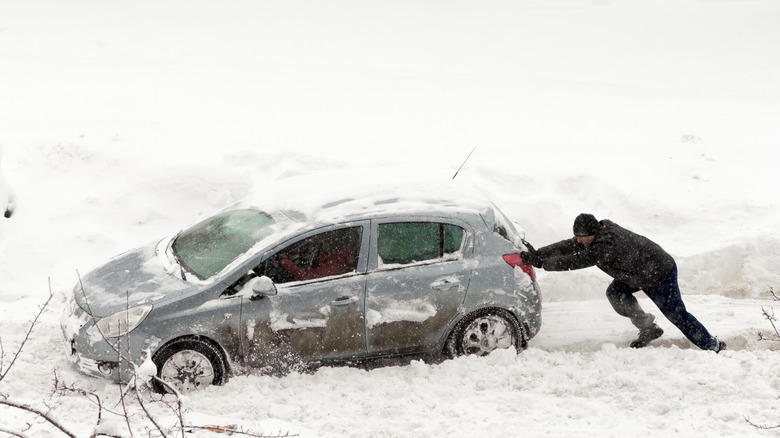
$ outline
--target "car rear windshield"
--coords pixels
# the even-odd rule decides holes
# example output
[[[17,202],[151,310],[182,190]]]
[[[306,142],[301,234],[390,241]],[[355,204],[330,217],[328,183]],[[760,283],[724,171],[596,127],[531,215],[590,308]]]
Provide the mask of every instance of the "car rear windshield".
[[[494,228],[494,232],[509,241],[518,246],[520,246],[522,241],[522,235],[516,228],[511,220],[500,210],[494,204],[494,209],[496,212],[496,222]]]
[[[180,233],[173,243],[172,248],[177,260],[185,270],[192,273],[200,279],[206,279],[219,272],[262,239],[272,234],[272,226],[275,222],[273,218],[265,212],[247,209],[223,213],[209,218]]]

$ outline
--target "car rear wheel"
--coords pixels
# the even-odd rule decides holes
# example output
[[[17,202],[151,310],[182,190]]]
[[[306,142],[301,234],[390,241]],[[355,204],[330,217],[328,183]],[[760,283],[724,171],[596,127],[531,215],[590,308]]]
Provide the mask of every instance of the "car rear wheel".
[[[224,383],[227,369],[224,358],[218,348],[209,342],[192,338],[185,338],[168,343],[156,352],[153,359],[158,371],[157,376],[180,392],[188,392],[212,385],[220,385]],[[165,386],[155,380],[155,389],[159,392],[170,392]]]
[[[497,349],[513,347],[520,351],[525,345],[522,330],[517,321],[508,311],[501,309],[483,309],[466,316],[454,329],[447,344],[447,351],[451,356],[470,355],[484,356]]]

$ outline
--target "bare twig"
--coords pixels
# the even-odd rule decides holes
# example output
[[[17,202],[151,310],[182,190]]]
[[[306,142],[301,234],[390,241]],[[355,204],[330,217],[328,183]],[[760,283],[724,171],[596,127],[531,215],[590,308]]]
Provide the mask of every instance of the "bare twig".
[[[5,427],[0,426],[0,433],[4,433],[9,435],[14,436],[21,438],[32,438],[29,435],[16,431],[4,428]]]
[[[146,416],[156,429],[162,436],[166,436],[166,435],[162,427],[151,414],[148,410],[143,400],[139,391],[139,386],[136,380],[136,392],[135,390],[137,400],[141,408]],[[153,379],[156,379],[164,385],[169,386],[167,383],[161,380],[154,376]],[[181,421],[181,413],[178,416],[180,423]],[[177,395],[177,401],[178,399],[178,392]]]
[[[771,306],[768,310],[762,306],[762,312],[765,318],[770,324],[774,332],[773,337],[769,338],[765,337],[760,331],[757,338],[761,341],[767,341],[780,342],[780,332],[775,322],[777,320],[774,313],[774,310]],[[776,429],[780,428],[780,424],[770,425],[754,423],[748,416],[744,416],[745,421],[753,427],[764,430]],[[780,297],[775,292],[773,286],[768,289],[770,295],[774,301],[780,301]]]
[[[84,389],[73,386],[67,385],[60,381],[55,370],[54,379],[55,390],[62,394],[62,393],[69,392],[78,394],[97,404],[97,417],[96,426],[100,425],[102,420],[103,406],[100,396],[94,392],[88,391]]]
[[[19,347],[12,357],[11,361],[5,369],[0,368],[0,382],[4,380],[8,373],[13,367],[20,355],[24,347],[29,340],[33,330],[37,324],[41,316],[53,298],[53,294],[51,290],[51,281],[49,278],[49,296],[43,305],[39,307],[39,310],[30,324],[24,338],[19,346]]]
[[[777,319],[774,314],[774,310],[771,306],[769,309],[762,307],[762,313],[765,319],[769,322],[773,329],[774,335],[770,337],[765,336],[762,332],[758,331],[758,341],[767,341],[780,342],[780,330],[775,322]],[[776,294],[773,287],[770,287],[769,290],[770,295],[774,301],[780,301],[780,296]]]
[[[124,416],[129,433],[131,438],[133,437],[132,428],[130,422],[130,417],[128,414],[125,398],[126,393],[121,390],[121,383],[120,386],[120,401],[125,414]],[[125,329],[129,329],[129,291],[126,291],[125,312]],[[118,363],[120,364],[117,368],[121,374],[122,353],[121,355],[121,337],[119,337],[117,342],[118,346],[116,350],[118,357]],[[128,362],[134,369],[135,367],[131,355],[129,345],[130,345],[129,338],[129,330],[126,337],[128,356]],[[121,331],[121,324],[120,326],[120,333]]]
[[[235,434],[260,438],[290,438],[299,436],[298,434],[282,433],[280,432],[274,435],[268,435],[264,434],[260,435],[234,425],[222,426],[215,425],[199,426],[187,425],[186,428],[191,429],[205,430],[218,433],[226,432],[231,435]]]
[[[66,435],[73,438],[77,438],[75,434],[70,431],[48,412],[38,409],[26,404],[15,401],[11,399],[0,399],[0,405],[3,405],[30,412],[40,417],[53,426],[58,429]]]
[[[774,310],[770,306],[769,310],[762,307],[762,312],[766,320],[768,320],[774,332],[774,336],[771,338],[766,338],[760,331],[758,334],[759,340],[780,341],[780,332],[775,322],[777,320],[774,314]]]
[[[136,391],[136,398],[145,416],[153,425],[163,438],[167,435],[162,427],[155,419],[149,411],[143,401],[140,395],[136,371],[137,367],[132,358],[122,354],[121,338],[119,338],[116,344],[111,343],[108,338],[97,325],[97,319],[92,315],[91,308],[79,273],[79,286],[89,313],[101,337],[113,350],[117,355],[118,365],[118,372],[121,372],[121,364],[126,362],[132,370],[132,376],[130,376],[128,385],[123,388],[120,383],[120,399],[118,403],[121,403],[124,412],[124,416],[130,435],[133,436],[130,421],[130,417],[125,402],[126,393],[134,387]],[[170,385],[155,376],[154,379],[158,381],[175,394],[179,407],[177,416],[181,425],[182,422],[181,405],[181,398],[179,393]],[[129,315],[129,295],[126,291],[126,315]],[[125,327],[129,327],[129,321],[125,320]],[[129,339],[127,339],[128,347],[128,355],[130,354],[129,347]],[[121,373],[118,377],[121,383]]]
[[[0,337],[0,371],[1,373],[4,368],[4,366],[5,352],[2,340],[2,337]]]
[[[776,429],[780,428],[780,424],[776,425],[768,425],[755,423],[748,418],[750,417],[744,416],[745,421],[752,426],[759,429],[767,430]]]
[[[51,415],[50,408],[46,406],[47,410],[38,409],[27,404],[16,401],[4,395],[0,400],[0,404],[21,410],[33,413],[64,433],[66,435],[75,438],[75,435],[70,431],[58,420]],[[12,357],[11,361],[5,369],[0,369],[0,382],[4,380],[20,356],[25,346],[30,339],[32,333],[40,318],[53,298],[51,286],[51,281],[49,278],[49,296],[34,317],[19,347]],[[22,437],[26,436],[23,432],[15,431],[7,431],[3,428],[3,432]]]

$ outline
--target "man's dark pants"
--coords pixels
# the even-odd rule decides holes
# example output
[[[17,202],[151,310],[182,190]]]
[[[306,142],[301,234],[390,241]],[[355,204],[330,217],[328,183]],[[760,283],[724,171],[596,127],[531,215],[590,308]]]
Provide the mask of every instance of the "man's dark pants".
[[[666,318],[670,321],[693,343],[700,348],[706,350],[713,349],[717,341],[697,319],[687,311],[681,297],[677,276],[677,269],[676,264],[657,286],[643,290],[648,297],[653,301]],[[622,282],[615,280],[607,287],[606,296],[614,309],[619,315],[630,318],[635,325],[641,330],[645,321],[652,321],[642,309],[634,295],[639,289]]]

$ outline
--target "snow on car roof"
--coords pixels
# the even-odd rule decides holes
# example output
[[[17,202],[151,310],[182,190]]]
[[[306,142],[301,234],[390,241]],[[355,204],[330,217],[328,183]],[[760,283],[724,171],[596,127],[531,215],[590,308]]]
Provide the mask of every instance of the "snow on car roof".
[[[440,213],[444,212],[482,214],[493,205],[480,190],[464,179],[458,180],[443,172],[434,172],[429,168],[421,170],[408,167],[389,166],[345,172],[319,172],[276,180],[273,185],[262,190],[251,201],[251,205],[267,211],[271,210],[282,211],[293,220],[301,222],[331,222],[350,219],[356,216],[379,216],[386,214]]]

